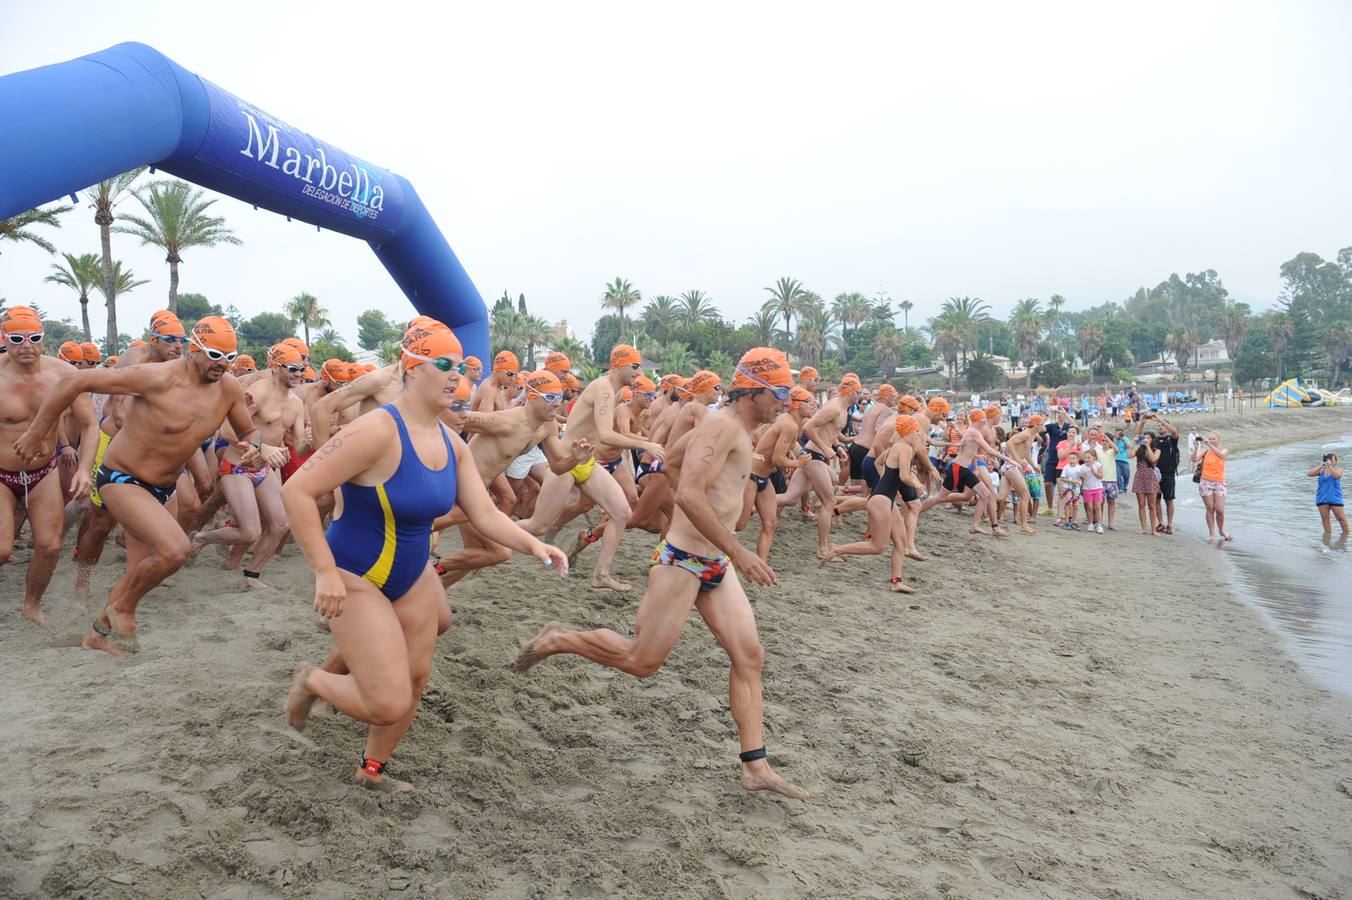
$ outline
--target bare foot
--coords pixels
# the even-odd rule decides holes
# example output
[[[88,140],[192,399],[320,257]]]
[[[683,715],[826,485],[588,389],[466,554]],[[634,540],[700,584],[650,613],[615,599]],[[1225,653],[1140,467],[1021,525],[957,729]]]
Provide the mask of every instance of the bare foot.
[[[1010,536],[1009,532],[1005,531],[1001,527],[997,526],[993,526],[992,532],[993,536],[1006,538]]]
[[[825,567],[839,558],[835,547],[830,547],[824,555],[819,553],[819,567]]]
[[[904,583],[898,578],[893,578],[891,581],[891,591],[893,592],[909,594],[914,593],[914,589]]]
[[[969,533],[974,534],[986,535],[988,534],[983,528],[969,528]]]
[[[1019,528],[1020,532],[1027,534],[1035,534],[1036,530],[1033,528],[1026,525],[1020,525]]]
[[[1233,541],[1233,536],[1229,533],[1223,533],[1223,537],[1224,541]]]
[[[522,645],[514,665],[515,671],[524,673],[546,657],[539,646],[541,641],[550,635],[565,630],[558,622],[550,622],[543,627],[531,640]]]
[[[631,591],[632,587],[630,584],[618,581],[608,573],[594,573],[592,578],[591,585],[594,589],[603,590],[611,590],[622,593]]]
[[[370,790],[385,793],[399,793],[415,791],[415,787],[411,783],[397,779],[387,774],[372,775],[363,768],[358,768],[354,777],[356,783]]]
[[[928,556],[913,548],[905,552],[905,556],[910,559],[918,561],[924,561],[928,560]]]
[[[247,590],[252,590],[257,591],[270,589],[269,585],[263,582],[259,578],[249,577],[242,577],[243,587]]]
[[[579,531],[575,539],[574,545],[568,555],[568,560],[570,568],[575,565],[577,559],[585,548],[593,542],[591,538],[591,533],[590,529],[584,529]]]
[[[190,549],[183,565],[191,565],[195,563],[201,551],[205,548],[206,544],[198,540],[199,532],[190,535]]]
[[[294,672],[292,685],[285,704],[285,715],[291,727],[298,731],[303,731],[307,725],[311,707],[319,697],[306,687],[307,680],[314,667],[308,664],[303,664]]]
[[[129,654],[116,646],[104,636],[95,631],[91,630],[82,642],[82,648],[92,650],[101,650],[115,657],[123,657]]]
[[[796,800],[806,800],[810,796],[807,791],[789,783],[767,766],[762,771],[752,771],[744,764],[741,776],[741,785],[745,791],[771,791]]]
[[[37,605],[30,606],[25,605],[22,611],[23,616],[35,624],[42,625],[46,623],[47,617]]]

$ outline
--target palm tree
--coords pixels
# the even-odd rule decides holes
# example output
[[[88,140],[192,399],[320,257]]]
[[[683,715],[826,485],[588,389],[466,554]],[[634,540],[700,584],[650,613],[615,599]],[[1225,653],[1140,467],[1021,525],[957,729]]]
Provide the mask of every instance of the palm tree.
[[[315,342],[318,343],[328,344],[335,347],[341,347],[346,345],[341,334],[335,329],[331,327],[325,327],[315,334]]]
[[[710,353],[705,361],[705,368],[717,374],[727,383],[731,381],[734,375],[735,361],[729,354],[721,350],[715,350]]]
[[[823,359],[827,347],[830,324],[830,316],[823,309],[800,315],[799,326],[794,341],[796,353],[802,363],[815,366]]]
[[[1090,383],[1094,384],[1094,367],[1098,360],[1106,340],[1106,335],[1102,327],[1096,324],[1090,323],[1081,327],[1077,333],[1077,338],[1081,357],[1088,366],[1090,374]]]
[[[572,336],[568,335],[554,344],[554,349],[565,354],[576,367],[580,361],[590,356],[589,348]]]
[[[832,304],[832,311],[842,327],[842,336],[848,346],[849,328],[856,328],[869,320],[873,309],[872,303],[860,292],[850,292],[837,295]]]
[[[689,290],[680,295],[678,308],[684,324],[687,329],[694,329],[701,324],[717,320],[720,316],[717,308],[713,306],[711,297],[701,290]]]
[[[909,330],[909,313],[914,307],[913,301],[908,300],[904,300],[899,303],[900,308],[903,313],[904,319],[904,329]]]
[[[128,293],[137,287],[149,283],[148,280],[137,279],[130,268],[124,269],[121,260],[116,260],[113,266],[113,273],[114,295],[118,296]],[[104,295],[106,302],[105,283],[100,280],[95,283],[94,288]]]
[[[1178,367],[1180,376],[1186,372],[1189,359],[1198,344],[1194,333],[1190,329],[1184,328],[1168,334],[1165,341],[1166,347],[1173,356]]]
[[[659,295],[652,298],[644,307],[641,318],[645,328],[654,339],[664,341],[668,339],[672,330],[676,326],[678,318],[677,301],[669,295]]]
[[[389,340],[381,343],[376,351],[381,364],[385,366],[391,365],[400,359],[402,351],[402,345],[400,340]]]
[[[114,354],[119,352],[117,345],[119,341],[116,311],[116,289],[113,258],[111,248],[111,227],[114,221],[113,208],[130,188],[131,184],[145,171],[147,167],[138,167],[111,179],[97,183],[84,192],[95,211],[94,221],[100,230],[102,261],[102,273],[107,319],[107,334],[106,345],[112,348],[106,352]]]
[[[785,349],[787,349],[787,341],[792,329],[791,324],[792,317],[798,314],[804,291],[801,283],[794,278],[782,277],[775,284],[764,289],[772,296],[763,307],[773,310],[775,314],[783,316],[785,325],[783,333],[785,338]]]
[[[885,380],[891,377],[895,371],[903,346],[902,333],[893,327],[879,329],[874,339],[872,348],[874,356],[878,363],[881,377]]]
[[[534,351],[537,346],[547,344],[553,338],[553,329],[549,322],[542,317],[532,314],[522,315],[520,339],[525,343],[527,359],[526,365],[527,371],[535,371]]]
[[[78,294],[81,309],[83,333],[85,341],[93,341],[88,312],[89,293],[102,276],[97,255],[92,253],[79,256],[63,251],[66,264],[53,263],[51,267],[55,272],[43,278],[45,282],[53,283],[72,289]]]
[[[1044,318],[1039,299],[1027,298],[1017,302],[1011,315],[1010,324],[1015,336],[1021,364],[1027,369],[1027,386],[1031,387],[1032,368],[1037,359],[1037,353],[1041,342],[1044,323]]]
[[[205,193],[182,181],[153,183],[132,193],[145,209],[145,216],[122,215],[128,226],[116,226],[113,230],[139,237],[144,245],[154,245],[165,249],[170,269],[168,310],[177,312],[178,267],[182,260],[181,253],[191,246],[212,247],[218,244],[242,244],[227,227],[223,218],[209,215],[207,211],[219,198],[206,198]]]
[[[757,341],[759,346],[769,346],[773,344],[777,328],[777,312],[767,304],[750,317],[749,322],[756,332]]]
[[[945,322],[945,330],[951,332],[951,336],[958,341],[962,368],[965,368],[967,351],[976,345],[978,326],[983,322],[989,320],[989,306],[978,298],[964,297],[949,297],[943,304],[941,315]]]
[[[310,344],[310,329],[323,327],[331,324],[326,310],[320,304],[318,298],[306,292],[301,292],[286,302],[284,309],[284,315],[303,326],[305,344]]]
[[[1289,316],[1283,313],[1278,313],[1270,318],[1267,327],[1270,341],[1277,358],[1277,380],[1281,382],[1284,372],[1284,368],[1282,364],[1282,356],[1294,334],[1294,325]]]
[[[678,341],[672,341],[666,347],[662,355],[665,371],[671,373],[691,372],[699,365],[698,361],[690,352],[686,344]]]
[[[57,207],[39,208],[29,210],[9,219],[0,220],[0,241],[8,240],[16,242],[27,242],[33,244],[53,255],[57,250],[51,242],[30,230],[34,226],[40,225],[59,228],[61,224],[58,217],[74,207],[59,204]]]
[[[1331,324],[1325,333],[1325,345],[1332,367],[1331,385],[1335,386],[1344,362],[1347,360],[1352,343],[1352,325],[1345,321],[1340,320]]]
[[[618,312],[619,324],[619,336],[622,343],[625,339],[625,310],[641,301],[641,292],[633,288],[632,284],[624,279],[617,277],[614,282],[606,285],[602,301],[603,308],[614,309]]]
[[[494,354],[506,350],[520,356],[525,343],[523,337],[525,329],[524,317],[511,304],[504,306],[498,306],[492,314],[490,322],[491,349]]]
[[[955,390],[959,355],[963,347],[963,339],[961,333],[953,324],[947,313],[943,313],[931,320],[929,326],[935,351],[943,358],[949,371],[950,390]]]

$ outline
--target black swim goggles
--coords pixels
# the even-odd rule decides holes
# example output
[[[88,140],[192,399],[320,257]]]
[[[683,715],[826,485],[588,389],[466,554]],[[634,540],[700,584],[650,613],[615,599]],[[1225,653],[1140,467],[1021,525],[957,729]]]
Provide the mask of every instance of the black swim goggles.
[[[233,362],[239,354],[238,351],[226,352],[207,347],[197,340],[195,334],[189,341],[204,353],[208,359],[214,362],[218,361]]]
[[[778,401],[783,402],[790,399],[791,391],[791,387],[772,385],[757,376],[741,365],[737,365],[735,369],[737,373],[742,374],[769,390],[774,398]]]

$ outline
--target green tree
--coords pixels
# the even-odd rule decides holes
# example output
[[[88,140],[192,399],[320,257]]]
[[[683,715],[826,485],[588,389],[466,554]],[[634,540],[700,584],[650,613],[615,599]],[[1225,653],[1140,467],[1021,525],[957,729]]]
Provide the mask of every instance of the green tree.
[[[699,325],[719,319],[719,312],[712,302],[712,298],[704,292],[699,290],[690,290],[681,294],[678,303],[678,312],[684,326],[688,329],[696,329]]]
[[[893,327],[878,329],[872,343],[872,352],[877,363],[880,377],[885,380],[891,377],[894,373],[901,355],[903,344],[902,333]]]
[[[733,378],[736,362],[732,356],[721,350],[714,350],[705,359],[705,368],[719,375],[723,380],[725,384],[729,384]]]
[[[301,325],[304,331],[304,340],[307,345],[311,344],[310,333],[311,328],[321,328],[330,324],[328,314],[317,298],[307,292],[301,292],[289,300],[285,305],[284,311],[287,316]]]
[[[910,300],[904,300],[899,303],[899,307],[903,314],[904,319],[903,326],[903,330],[909,330],[909,313],[914,307],[914,302]]]
[[[239,340],[242,349],[260,359],[267,348],[294,334],[295,322],[283,314],[271,312],[263,312],[241,322],[237,330]]]
[[[316,368],[331,357],[347,362],[355,362],[355,355],[339,341],[327,340],[322,332],[316,335],[314,343],[310,345],[312,360],[316,361],[315,366]]]
[[[750,326],[756,331],[756,346],[770,347],[774,345],[777,334],[777,312],[767,304],[750,317]]]
[[[1187,371],[1189,362],[1198,345],[1197,337],[1191,329],[1183,328],[1170,333],[1166,339],[1166,347],[1173,356],[1178,367],[1178,373],[1180,377]]]
[[[520,339],[525,343],[527,360],[526,365],[528,371],[536,371],[534,351],[537,346],[547,345],[553,337],[553,327],[542,317],[527,313],[521,317],[520,328]]]
[[[626,309],[636,305],[641,301],[641,292],[634,288],[630,282],[618,276],[613,282],[606,285],[602,300],[602,308],[616,310],[618,314],[619,335],[620,339],[617,343],[624,341],[625,329],[624,315]]]
[[[95,212],[94,221],[100,231],[102,274],[107,321],[105,347],[112,345],[112,350],[104,350],[108,354],[119,354],[118,346],[119,334],[116,310],[116,289],[113,257],[111,247],[111,228],[115,220],[114,208],[123,199],[135,181],[147,169],[143,165],[93,185],[83,193]]]
[[[401,339],[402,334],[399,328],[387,318],[386,314],[380,310],[368,310],[363,312],[357,317],[358,333],[358,343],[361,348],[368,351],[376,351],[383,344],[389,341]]]
[[[1066,366],[1061,361],[1051,361],[1040,365],[1032,372],[1032,382],[1040,386],[1055,388],[1071,382],[1071,374]]]
[[[31,209],[9,219],[0,220],[0,243],[7,240],[17,243],[28,242],[52,254],[56,252],[55,246],[48,240],[32,230],[35,226],[60,227],[59,216],[71,210],[72,206],[59,205],[54,207]]]
[[[599,317],[593,329],[591,357],[595,366],[608,368],[610,353],[614,346],[620,342],[618,316],[608,314]],[[579,364],[579,360],[573,360],[574,364]]]
[[[645,306],[642,313],[642,324],[644,329],[651,338],[663,342],[669,339],[680,318],[675,298],[668,295],[659,295],[652,298]]]
[[[841,324],[843,340],[848,344],[851,328],[856,328],[871,318],[873,310],[872,304],[862,293],[856,292],[839,293],[832,302],[832,312],[836,319]]]
[[[381,343],[376,350],[378,358],[382,366],[388,366],[393,364],[398,361],[401,355],[401,340],[397,339],[391,339]]]
[[[491,314],[490,325],[491,352],[495,355],[503,351],[510,351],[520,359],[524,354],[526,323],[527,317],[522,315],[513,305],[498,308]]]
[[[1325,331],[1325,343],[1326,351],[1329,357],[1331,368],[1330,384],[1335,386],[1349,355],[1349,348],[1352,348],[1352,325],[1345,321],[1338,321],[1330,324]]]
[[[781,277],[773,286],[764,288],[771,296],[763,307],[784,318],[783,340],[782,349],[788,349],[788,342],[792,333],[792,317],[797,316],[805,292],[801,283],[794,278]]]
[[[575,368],[581,360],[585,360],[589,354],[587,347],[570,334],[555,344],[554,349],[568,356]]]
[[[207,297],[199,293],[180,293],[178,297],[178,316],[188,328],[190,322],[194,323],[202,318],[213,315],[221,315],[222,311],[219,306],[211,304]]]
[[[1285,369],[1283,365],[1283,355],[1293,337],[1295,330],[1289,315],[1284,313],[1279,313],[1272,316],[1268,321],[1266,327],[1270,344],[1275,355],[1276,365],[1276,378],[1278,382],[1284,380]]]
[[[117,296],[128,293],[137,287],[149,283],[147,280],[137,279],[130,268],[123,269],[122,260],[116,260],[113,266],[113,284]],[[102,294],[105,290],[103,281],[101,280],[95,283],[95,289]]]
[[[663,365],[666,373],[692,373],[699,365],[699,360],[691,353],[686,345],[678,341],[672,341],[665,349],[663,355]]]
[[[966,362],[964,373],[968,387],[972,390],[982,392],[1006,385],[1005,373],[992,359],[989,354],[979,352]]]
[[[84,341],[93,341],[88,310],[89,295],[94,286],[101,278],[101,272],[97,255],[91,253],[78,256],[67,252],[62,252],[66,264],[54,263],[50,266],[54,271],[43,280],[69,288],[77,293],[80,305]]]
[[[945,301],[941,310],[941,317],[945,318],[946,328],[959,343],[961,362],[965,368],[968,351],[976,347],[979,325],[989,318],[989,306],[978,298],[965,297],[950,297]]]
[[[1017,303],[1011,315],[1010,324],[1012,328],[1020,362],[1027,370],[1027,388],[1032,386],[1033,365],[1037,360],[1038,351],[1042,341],[1045,319],[1039,299],[1033,298],[1024,298]]]
[[[1251,318],[1247,304],[1240,303],[1229,306],[1221,313],[1218,325],[1221,338],[1225,345],[1227,354],[1231,360],[1237,360],[1241,351],[1245,337],[1251,324]]]
[[[1078,331],[1076,336],[1081,358],[1090,369],[1090,382],[1093,383],[1094,367],[1100,360],[1101,351],[1106,341],[1106,336],[1102,327],[1091,323],[1082,326]]]
[[[237,245],[242,243],[225,224],[224,218],[207,214],[218,198],[207,198],[203,191],[181,181],[155,182],[132,193],[144,208],[144,216],[123,214],[122,218],[128,225],[114,227],[115,231],[139,237],[143,245],[154,245],[165,250],[170,271],[168,309],[176,314],[179,277],[178,267],[182,260],[181,252],[192,247],[213,247],[223,243]]]

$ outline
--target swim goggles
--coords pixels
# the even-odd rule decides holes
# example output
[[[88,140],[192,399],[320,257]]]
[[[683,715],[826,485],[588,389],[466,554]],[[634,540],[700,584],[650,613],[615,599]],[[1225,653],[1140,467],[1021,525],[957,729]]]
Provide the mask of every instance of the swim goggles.
[[[199,349],[212,361],[220,361],[233,362],[239,354],[237,350],[229,353],[212,348],[207,347],[201,343],[194,336],[188,340]]]
[[[739,365],[736,368],[736,372],[744,375],[769,390],[774,398],[778,401],[782,402],[790,399],[791,389],[790,387],[772,385],[755,375],[743,366]]]
[[[654,400],[658,395],[656,391],[642,391],[638,394],[648,400]]]
[[[44,338],[44,332],[38,332],[34,333],[24,334],[15,333],[7,335],[9,342],[16,345],[21,345],[26,341],[34,344],[41,343]]]
[[[450,403],[449,409],[451,412],[458,413],[463,413],[469,411],[473,402],[469,400],[455,400]]]
[[[299,374],[304,372],[304,366],[292,364],[283,364],[282,367],[292,374]]]
[[[551,405],[561,403],[563,396],[563,392],[541,392],[527,385],[527,391],[540,397]]]
[[[152,332],[150,336],[153,339],[166,342],[170,344],[177,344],[186,345],[190,342],[190,338],[186,336],[165,335]]]
[[[440,371],[444,373],[448,373],[454,369],[463,374],[464,368],[463,364],[457,364],[449,357],[439,357],[433,358],[420,355],[411,351],[406,348],[401,348],[402,353],[412,358],[431,363]]]

